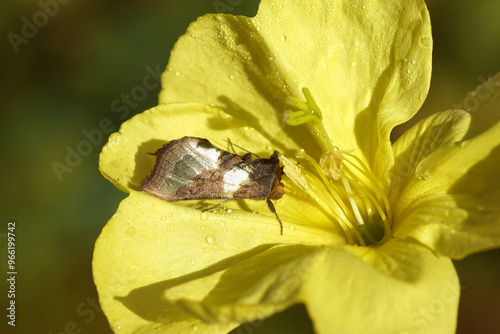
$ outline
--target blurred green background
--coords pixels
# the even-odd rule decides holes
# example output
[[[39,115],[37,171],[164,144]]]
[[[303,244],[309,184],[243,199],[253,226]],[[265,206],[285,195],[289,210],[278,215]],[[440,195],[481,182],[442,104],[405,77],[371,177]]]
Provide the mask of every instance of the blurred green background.
[[[125,196],[101,176],[98,170],[98,155],[107,138],[106,133],[101,140],[96,131],[105,118],[116,131],[122,121],[155,105],[159,88],[154,80],[149,80],[150,89],[142,89],[145,76],[165,68],[173,44],[191,22],[204,13],[222,11],[236,14],[255,15],[259,1],[251,0],[126,1],[58,0],[66,3],[44,10],[54,15],[43,16],[41,4],[52,1],[2,0],[0,25],[3,36],[0,55],[1,151],[1,224],[0,237],[2,272],[7,273],[6,244],[7,222],[16,221],[17,270],[16,295],[17,316],[15,329],[6,325],[7,289],[3,278],[0,293],[2,315],[0,328],[7,328],[7,333],[111,333],[105,317],[92,303],[97,297],[91,274],[91,262],[94,243],[102,228]],[[482,81],[500,70],[500,4],[499,0],[453,1],[428,1],[433,24],[434,40],[434,69],[431,92],[418,118],[449,108]],[[475,255],[456,263],[463,288],[459,313],[458,333],[500,333],[500,250]],[[302,306],[298,306],[263,322],[260,326],[241,328],[240,333],[305,333],[313,331]],[[73,160],[73,167],[57,176],[54,170],[54,161],[64,164],[69,150],[86,152],[81,161]],[[27,32],[33,36],[16,42],[14,47],[9,40],[13,33],[20,36],[26,20],[33,22],[34,17],[42,26]],[[113,112],[113,102],[132,92],[135,96],[126,115]],[[94,133],[93,142],[85,147],[86,133]]]

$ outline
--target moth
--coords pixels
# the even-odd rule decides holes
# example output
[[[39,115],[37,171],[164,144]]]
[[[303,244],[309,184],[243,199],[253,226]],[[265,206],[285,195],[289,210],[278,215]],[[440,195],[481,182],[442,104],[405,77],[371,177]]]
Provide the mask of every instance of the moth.
[[[275,150],[269,159],[260,158],[252,159],[252,153],[247,153],[241,156],[221,149],[213,145],[206,139],[187,136],[176,140],[173,140],[161,147],[156,153],[156,163],[151,174],[140,184],[140,188],[145,192],[155,197],[172,202],[191,200],[216,199],[224,199],[224,201],[204,211],[210,210],[231,200],[244,199],[266,199],[270,211],[274,213],[280,225],[280,233],[283,234],[283,225],[271,200],[280,199],[284,194],[284,185],[280,182],[284,170],[279,165],[279,152]]]

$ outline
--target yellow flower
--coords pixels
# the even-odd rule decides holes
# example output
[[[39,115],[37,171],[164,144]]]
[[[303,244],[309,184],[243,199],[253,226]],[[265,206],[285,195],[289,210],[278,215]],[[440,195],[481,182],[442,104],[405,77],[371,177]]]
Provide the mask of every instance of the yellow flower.
[[[418,123],[392,145],[388,136],[393,128],[413,117],[425,99],[430,81],[432,41],[429,15],[423,1],[319,1],[263,0],[255,18],[226,15],[206,15],[194,22],[176,44],[163,77],[160,105],[125,122],[118,133],[113,134],[100,155],[100,169],[103,175],[128,194],[97,240],[93,261],[94,275],[102,307],[116,333],[213,333],[226,332],[243,323],[260,320],[297,303],[304,303],[318,333],[451,333],[455,332],[459,293],[458,278],[451,260],[500,245],[500,123],[500,75],[469,95],[464,108],[438,113]],[[227,148],[227,139],[265,158],[275,149],[283,154],[285,195],[274,204],[285,228],[281,236],[275,216],[268,210],[265,201],[235,200],[212,212],[200,211],[212,204],[199,201],[168,203],[141,192],[138,185],[151,172],[155,159],[150,154],[167,142],[187,135],[207,138],[218,147]]]

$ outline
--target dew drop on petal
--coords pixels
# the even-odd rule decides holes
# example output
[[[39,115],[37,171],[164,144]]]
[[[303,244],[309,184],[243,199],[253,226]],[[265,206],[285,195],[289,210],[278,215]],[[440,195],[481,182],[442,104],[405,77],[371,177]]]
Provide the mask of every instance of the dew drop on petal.
[[[211,244],[215,243],[216,239],[213,235],[208,235],[206,239],[207,243]]]
[[[200,219],[205,221],[206,220],[208,219],[208,214],[206,212],[202,212],[200,216]]]
[[[428,36],[430,35],[425,36],[426,35],[422,36],[420,40],[420,44],[424,47],[428,48],[432,46],[432,37]]]
[[[295,231],[295,228],[292,224],[289,228],[289,229],[291,232]]]
[[[285,42],[287,38],[285,35],[282,35],[280,39],[281,39],[282,42]]]
[[[163,221],[167,220],[167,216],[163,215],[162,217],[161,215],[161,220]]]
[[[421,169],[419,171],[418,167],[415,173],[418,179],[423,181],[428,179],[432,176],[427,172],[429,171]]]

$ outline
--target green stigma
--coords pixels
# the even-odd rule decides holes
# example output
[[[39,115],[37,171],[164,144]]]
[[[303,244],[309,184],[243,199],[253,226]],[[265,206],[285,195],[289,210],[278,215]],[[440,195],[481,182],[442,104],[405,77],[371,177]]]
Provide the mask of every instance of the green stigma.
[[[312,124],[316,124],[322,121],[322,115],[321,111],[314,100],[308,88],[304,87],[302,91],[305,98],[305,102],[301,100],[291,96],[287,97],[286,101],[289,105],[294,107],[299,110],[293,111],[289,110],[286,115],[286,123],[289,125],[294,126],[303,124],[307,123]]]

